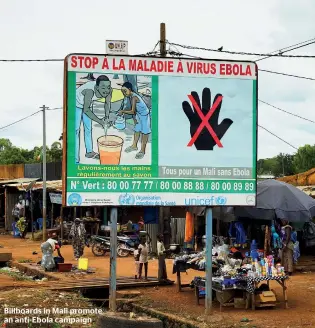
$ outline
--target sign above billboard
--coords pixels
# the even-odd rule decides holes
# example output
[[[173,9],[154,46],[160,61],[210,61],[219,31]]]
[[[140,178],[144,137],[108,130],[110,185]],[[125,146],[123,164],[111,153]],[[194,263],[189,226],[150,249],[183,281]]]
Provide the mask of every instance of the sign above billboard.
[[[256,202],[257,118],[257,66],[252,62],[121,56],[109,56],[74,54],[66,57],[66,102],[65,106],[66,128],[66,150],[64,204],[68,206],[80,205],[85,206],[131,206],[135,205],[152,206],[254,206]]]
[[[106,40],[106,54],[113,55],[128,55],[128,41],[110,40]]]

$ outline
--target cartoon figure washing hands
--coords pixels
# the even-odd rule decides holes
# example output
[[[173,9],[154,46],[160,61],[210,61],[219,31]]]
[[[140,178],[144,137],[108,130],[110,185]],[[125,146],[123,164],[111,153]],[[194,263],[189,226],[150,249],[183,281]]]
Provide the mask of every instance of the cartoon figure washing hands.
[[[148,107],[140,95],[134,92],[132,84],[129,82],[125,82],[122,86],[121,90],[124,96],[130,98],[131,108],[129,109],[119,110],[118,115],[120,116],[125,114],[128,115],[128,114],[133,115],[135,125],[134,130],[134,137],[132,145],[125,149],[126,153],[134,152],[138,151],[138,143],[141,135],[141,146],[140,151],[136,154],[135,159],[142,159],[145,155],[146,148],[151,132],[151,118],[150,111]]]

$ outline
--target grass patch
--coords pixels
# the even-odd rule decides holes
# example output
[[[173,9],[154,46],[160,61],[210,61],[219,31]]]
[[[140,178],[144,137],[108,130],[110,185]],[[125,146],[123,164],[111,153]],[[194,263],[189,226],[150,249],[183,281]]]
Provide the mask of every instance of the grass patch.
[[[28,259],[21,259],[16,261],[19,263],[32,263],[32,260]]]
[[[4,274],[11,277],[13,280],[20,281],[31,281],[34,280],[30,277],[25,275],[20,272],[10,271],[6,268],[0,268],[0,274]]]

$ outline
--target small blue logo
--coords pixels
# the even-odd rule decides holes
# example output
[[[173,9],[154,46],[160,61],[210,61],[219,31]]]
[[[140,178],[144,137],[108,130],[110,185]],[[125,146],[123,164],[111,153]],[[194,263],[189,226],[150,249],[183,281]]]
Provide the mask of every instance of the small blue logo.
[[[132,194],[124,193],[126,194],[121,194],[119,197],[118,201],[120,205],[134,205],[135,203],[135,198]]]
[[[75,193],[73,193],[69,195],[68,200],[68,204],[71,205],[81,205],[82,203],[82,198],[79,194]]]
[[[218,196],[220,197],[216,197],[215,201],[217,205],[221,205],[221,206],[226,204],[227,202],[227,198],[223,196]]]

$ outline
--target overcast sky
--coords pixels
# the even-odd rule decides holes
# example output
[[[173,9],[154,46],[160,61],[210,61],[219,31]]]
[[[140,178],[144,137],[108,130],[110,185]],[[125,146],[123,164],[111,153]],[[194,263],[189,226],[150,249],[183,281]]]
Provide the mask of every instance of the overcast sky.
[[[45,0],[1,0],[0,21],[0,42],[1,46],[0,59],[30,59],[63,58],[70,53],[105,53],[105,39],[129,40],[129,54],[139,54],[151,51],[159,38],[159,23],[165,21],[167,29],[167,39],[172,42],[209,48],[217,48],[223,45],[225,50],[265,53],[298,43],[315,37],[315,0],[275,0],[265,1],[229,0],[224,1],[202,0],[195,1],[181,0],[160,0],[156,2],[137,0],[104,1],[62,0],[49,1]],[[38,110],[44,104],[52,108],[62,106],[63,98],[63,63],[0,63],[1,80],[0,127],[17,120]],[[261,72],[259,76],[259,98],[283,109],[311,119],[315,121],[315,82]],[[307,143],[314,144],[315,125],[278,111],[263,104],[259,104],[259,124],[270,130],[297,147]],[[21,123],[0,131],[0,138],[8,138],[17,146],[30,148],[42,143],[42,116],[37,115]],[[315,78],[315,59],[270,58],[259,63],[259,68]],[[259,158],[271,157],[281,152],[293,153],[294,149],[260,129],[258,135],[259,146],[258,151]],[[57,141],[62,131],[62,110],[47,113],[47,144]],[[178,49],[188,54],[211,58],[255,59],[258,57],[242,56],[230,56],[201,51],[187,51]],[[315,55],[315,44],[289,53],[294,54]]]

